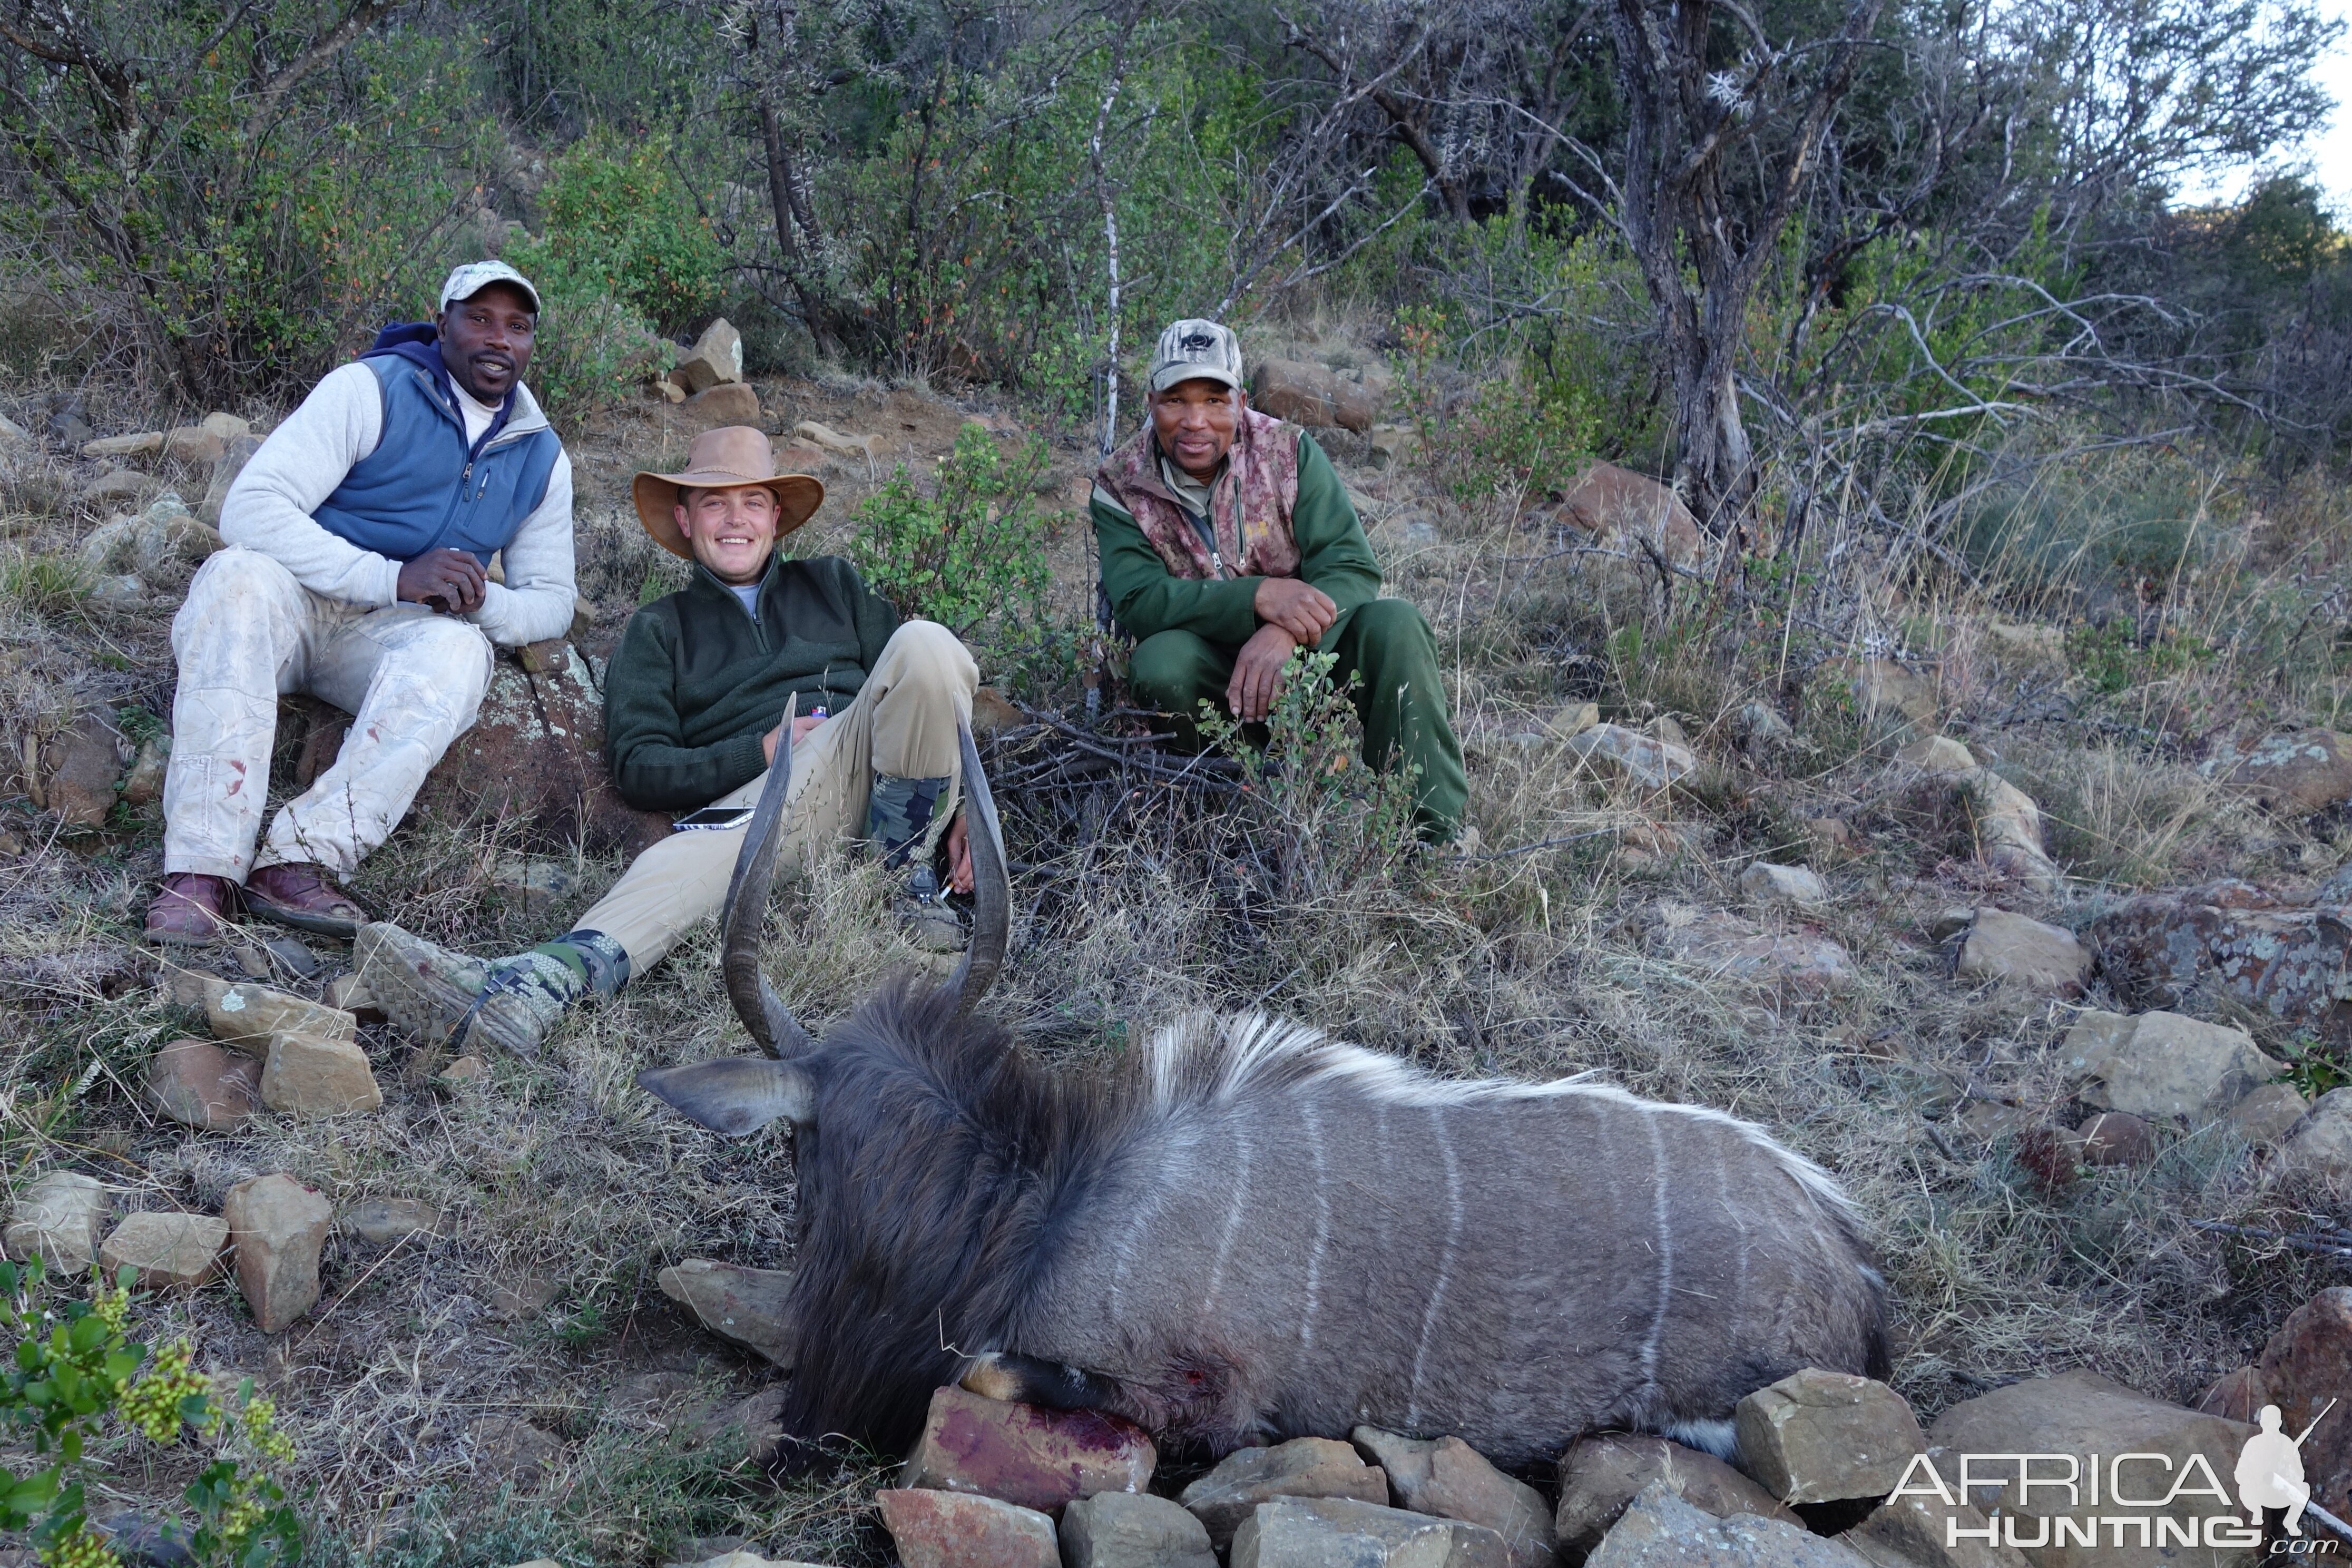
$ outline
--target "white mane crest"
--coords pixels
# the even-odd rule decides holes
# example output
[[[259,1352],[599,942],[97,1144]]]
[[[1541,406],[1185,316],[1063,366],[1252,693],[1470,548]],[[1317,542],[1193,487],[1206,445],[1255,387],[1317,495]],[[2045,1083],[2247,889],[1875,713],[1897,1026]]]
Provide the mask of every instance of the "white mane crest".
[[[1438,1077],[1411,1062],[1333,1038],[1312,1026],[1279,1018],[1255,1009],[1237,1014],[1191,1013],[1150,1036],[1141,1067],[1150,1104],[1164,1113],[1231,1103],[1248,1091],[1275,1093],[1312,1085],[1346,1086],[1375,1102],[1411,1106],[1451,1106],[1572,1096],[1588,1097],[1652,1114],[1717,1123],[1773,1157],[1817,1201],[1859,1226],[1852,1201],[1825,1169],[1776,1140],[1764,1128],[1710,1107],[1645,1100],[1588,1072],[1539,1084],[1504,1079],[1448,1079]]]

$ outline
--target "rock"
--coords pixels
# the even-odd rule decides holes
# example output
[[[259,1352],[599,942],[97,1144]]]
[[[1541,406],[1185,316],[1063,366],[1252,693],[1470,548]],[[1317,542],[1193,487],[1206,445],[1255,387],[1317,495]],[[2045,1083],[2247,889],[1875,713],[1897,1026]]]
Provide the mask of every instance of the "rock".
[[[159,488],[158,480],[135,469],[119,468],[101,474],[82,487],[79,493],[81,500],[91,504],[114,500],[135,500]]]
[[[2292,1026],[2307,1026],[2339,1041],[2352,1037],[2352,1005],[2336,994],[2339,978],[2352,964],[2352,910],[2339,905],[2298,906],[2243,881],[2225,880],[2187,892],[2137,896],[2098,918],[2089,929],[2106,980],[2126,1004],[2137,1008],[2174,1008],[2200,993],[2221,995],[2261,1008]]]
[[[2352,1175],[2352,1088],[2340,1088],[2321,1096],[2295,1129],[2281,1143],[2278,1163],[2282,1170],[2305,1172],[2332,1181]]]
[[[1142,1491],[1158,1462],[1155,1447],[1141,1428],[1116,1416],[1091,1410],[1061,1411],[988,1398],[949,1384],[934,1391],[920,1439],[907,1463],[900,1485],[985,1495],[1051,1513],[1074,1499],[1106,1491]]]
[[[211,477],[205,493],[194,511],[199,521],[217,529],[225,502],[236,478],[261,445],[260,438],[247,435],[224,439],[222,455],[214,462]]]
[[[1344,1498],[1285,1497],[1264,1502],[1235,1530],[1230,1559],[1231,1568],[1504,1568],[1509,1560],[1499,1536],[1484,1527]]]
[[[307,1313],[320,1296],[320,1257],[334,1211],[320,1194],[280,1173],[244,1180],[228,1189],[222,1213],[235,1253],[235,1277],[263,1333],[277,1333]]]
[[[466,1432],[477,1475],[493,1483],[503,1481],[511,1484],[520,1494],[534,1493],[564,1461],[569,1448],[561,1439],[516,1416],[488,1415],[471,1422]]]
[[[1556,739],[1568,739],[1594,728],[1601,721],[1597,703],[1588,701],[1564,705],[1546,725],[1547,731]]]
[[[128,1215],[100,1247],[97,1259],[109,1279],[126,1266],[135,1270],[137,1287],[148,1290],[193,1289],[210,1280],[217,1269],[228,1239],[228,1226],[219,1218],[200,1215],[149,1211]]]
[[[1900,734],[1915,728],[1925,732],[1935,729],[1938,712],[1934,684],[1889,659],[1866,660],[1858,668],[1853,685],[1853,695],[1865,722],[1881,732]]]
[[[233,984],[199,975],[203,1005],[215,1038],[256,1054],[266,1053],[272,1034],[298,1033],[315,1038],[352,1041],[356,1036],[356,1020],[351,1013],[310,1002],[292,994],[253,984]]]
[[[158,734],[140,743],[130,769],[121,784],[121,796],[127,803],[136,807],[160,801],[166,780],[171,745],[171,736]]]
[[[101,827],[116,800],[116,784],[133,759],[136,750],[110,716],[88,712],[41,746],[38,787],[33,792],[35,806],[56,813],[68,827]]]
[[[2284,1141],[2303,1120],[2310,1106],[2299,1089],[2290,1083],[2276,1081],[2256,1087],[2234,1106],[2222,1121],[2249,1142],[2259,1145],[2275,1145]]]
[[[1059,1533],[1064,1568],[1217,1568],[1217,1561],[1204,1525],[1173,1500],[1150,1494],[1110,1491],[1070,1502],[1062,1513]]]
[[[717,384],[704,391],[691,395],[669,411],[673,426],[682,432],[695,432],[729,426],[752,426],[758,423],[762,414],[758,397],[751,385],[740,383]]]
[[[2064,629],[2056,626],[2004,622],[1997,619],[1984,622],[1982,629],[1985,648],[1997,663],[2011,669],[2063,678],[2068,673]]]
[[[503,857],[494,865],[490,884],[512,904],[519,905],[527,912],[543,912],[552,906],[576,895],[581,886],[579,876],[561,862],[539,857]]]
[[[216,463],[225,453],[226,442],[222,435],[202,426],[174,427],[164,435],[163,453],[173,460],[192,465]]]
[[[1819,875],[1807,868],[1775,865],[1759,860],[1750,864],[1738,879],[1739,887],[1759,904],[1787,904],[1805,908],[1816,908],[1829,903],[1830,891]]]
[[[2014,1384],[1948,1408],[1929,1433],[1936,1450],[1929,1458],[1952,1495],[1989,1514],[2000,1511],[2004,1542],[2032,1541],[2045,1532],[2036,1521],[2059,1516],[2077,1521],[2076,1531],[2104,1514],[2119,1513],[2182,1521],[2194,1530],[2202,1515],[2231,1512],[2231,1479],[2237,1456],[2255,1427],[2153,1400],[2095,1373],[2078,1371]],[[2218,1546],[2184,1553],[2179,1547],[2150,1549],[2122,1531],[2094,1531],[2095,1545],[2081,1545],[2078,1537],[2022,1549],[2037,1568],[2146,1568],[2152,1563],[2196,1563],[2199,1568],[2228,1568],[2253,1561],[2252,1552]],[[2154,1455],[2122,1471],[2123,1482],[2155,1481],[2134,1495],[2174,1496],[2169,1505],[2126,1509],[2105,1490],[2106,1506],[2091,1506],[2086,1486],[2074,1490],[2047,1483],[2024,1489],[2015,1484],[2016,1466],[1988,1456],[2072,1456],[2082,1469],[2098,1454],[2104,1489],[2112,1485],[2118,1455]],[[1973,1476],[1998,1478],[1960,1496],[1960,1455],[1975,1456]],[[2204,1492],[2205,1477],[2190,1465],[2194,1455],[2224,1494]],[[2044,1458],[2036,1467],[2038,1479],[2057,1473],[2057,1463]],[[1906,1485],[1927,1486],[1922,1473]]]
[[[1570,736],[1566,748],[1574,756],[1612,772],[1641,789],[1664,790],[1697,770],[1697,759],[1688,749],[1611,723],[1600,723]]]
[[[265,938],[262,946],[276,971],[303,980],[314,979],[320,968],[319,959],[309,948],[290,936],[280,934]]]
[[[198,1562],[190,1532],[184,1523],[135,1511],[124,1511],[90,1522],[91,1532],[104,1541],[117,1560],[134,1568],[194,1568]]]
[[[488,1076],[487,1063],[480,1058],[469,1055],[455,1058],[436,1076],[444,1079],[461,1083],[481,1079]]]
[[[789,1372],[795,1363],[796,1348],[785,1303],[793,1278],[791,1271],[761,1269],[709,1260],[690,1259],[663,1269],[656,1279],[662,1293],[685,1307],[702,1327],[722,1339],[759,1354]]]
[[[1836,1537],[1879,1568],[2025,1568],[2026,1560],[2018,1550],[1997,1539],[1989,1541],[1983,1535],[1963,1536],[1960,1531],[1985,1531],[1988,1519],[1980,1510],[1957,1499],[1948,1505],[1932,1497],[1909,1494],[1887,1501],[1861,1524]]]
[[[593,672],[571,643],[553,638],[499,659],[473,727],[453,742],[419,793],[415,809],[429,818],[456,826],[494,820],[516,829],[512,847],[561,854],[638,853],[669,835],[667,816],[630,808],[614,789],[604,760],[604,697]]]
[[[1586,1562],[1588,1568],[1862,1568],[1865,1562],[1849,1547],[1809,1533],[1801,1525],[1749,1515],[1719,1520],[1675,1495],[1664,1482],[1654,1482],[1644,1488]]]
[[[2023,792],[1983,767],[1958,776],[1955,794],[1969,813],[1973,837],[1983,862],[2020,885],[2037,891],[2054,891],[2063,887],[2063,875],[2045,853],[2038,805]]]
[[[698,1442],[707,1445],[715,1442],[740,1446],[742,1463],[763,1466],[777,1454],[782,1440],[782,1414],[788,1389],[781,1382],[732,1405],[701,1423],[695,1433]]]
[[[106,612],[121,615],[144,612],[149,606],[151,595],[148,586],[137,574],[123,574],[100,577],[90,589],[86,600],[92,607]]]
[[[1370,430],[1378,412],[1379,397],[1360,384],[1344,381],[1323,365],[1295,360],[1260,361],[1251,378],[1250,405],[1275,417],[1307,427],[1341,427],[1360,433]]]
[[[682,404],[688,395],[684,388],[666,376],[654,383],[653,391],[662,401],[672,405]]]
[[[1345,1498],[1385,1505],[1389,1496],[1386,1476],[1378,1467],[1367,1467],[1349,1443],[1317,1437],[1301,1437],[1271,1447],[1237,1449],[1184,1489],[1177,1500],[1205,1524],[1213,1542],[1223,1548],[1257,1505],[1275,1497]]]
[[[143,432],[95,439],[84,443],[80,449],[81,457],[92,458],[116,458],[152,455],[163,449],[165,437],[163,432]]]
[[[504,1321],[519,1321],[542,1315],[562,1293],[562,1278],[551,1272],[527,1270],[511,1274],[492,1283],[487,1300],[492,1317]]]
[[[1580,1564],[1640,1492],[1655,1482],[1702,1511],[1719,1518],[1753,1514],[1801,1524],[1798,1516],[1750,1479],[1710,1454],[1685,1447],[1659,1436],[1605,1434],[1580,1438],[1564,1452],[1559,1463],[1559,1490],[1555,1539],[1560,1563]]]
[[[378,1110],[383,1101],[365,1053],[353,1041],[280,1030],[271,1034],[261,1076],[261,1098],[268,1108],[302,1119]]]
[[[260,1067],[250,1056],[226,1051],[211,1041],[183,1037],[166,1044],[150,1062],[145,1086],[148,1100],[163,1114],[185,1125],[207,1131],[231,1131],[245,1124],[258,1103]]]
[[[81,1274],[95,1261],[110,1207],[106,1187],[96,1179],[81,1173],[53,1171],[34,1180],[16,1201],[5,1232],[0,1234],[8,1258],[25,1262],[37,1257],[56,1274]]]
[[[2263,1055],[2246,1032],[2158,1010],[2116,1024],[2114,1014],[2086,1013],[2069,1032],[2063,1059],[2070,1078],[2081,1081],[2080,1096],[2087,1104],[2146,1118],[2174,1118],[2202,1126],[2222,1116],[2255,1086],[2279,1077],[2284,1066]]]
[[[1053,1521],[1045,1514],[992,1499],[929,1489],[885,1488],[874,1495],[904,1568],[1061,1568]]]
[[[2147,1122],[2138,1116],[2126,1111],[2105,1111],[2088,1118],[2077,1130],[2082,1141],[2082,1163],[2099,1167],[2142,1167],[2154,1163],[2158,1151],[2155,1137]]]
[[[2314,1501],[2342,1518],[2352,1517],[2352,1411],[2347,1411],[2346,1396],[2352,1394],[2352,1289],[2336,1287],[2321,1290],[2291,1314],[2267,1343],[2257,1366],[2266,1402],[2279,1405],[2284,1428],[2292,1436],[2311,1429],[2300,1450]],[[2338,1402],[2324,1421],[2320,1415],[2331,1399]]]
[[[1883,1496],[1895,1489],[1910,1459],[1927,1447],[1908,1402],[1882,1382],[1850,1374],[1807,1368],[1746,1396],[1736,1406],[1735,1424],[1745,1468],[1766,1489],[1792,1505]]]
[[[982,686],[975,689],[971,705],[971,724],[975,739],[982,739],[1028,723],[1027,717],[1008,699],[992,687]]]
[[[199,423],[200,428],[224,440],[230,440],[250,437],[253,433],[251,424],[242,417],[226,412],[216,410],[206,415]]]
[[[2315,729],[2268,736],[2243,752],[2229,747],[2200,764],[2199,772],[2253,798],[2264,808],[2290,816],[2306,816],[2352,798],[2352,737],[2327,729]]]
[[[1622,550],[1653,548],[1673,566],[1695,569],[1705,557],[1705,535],[1698,521],[1674,489],[1658,480],[1612,464],[1596,463],[1573,480],[1559,507],[1561,520],[1595,537],[1602,547]]]
[[[1739,740],[1752,752],[1766,752],[1792,743],[1796,738],[1794,730],[1780,713],[1765,703],[1751,700],[1741,708],[1735,724]]]
[[[21,452],[36,445],[36,439],[27,428],[0,414],[0,451]]]
[[[1672,900],[1662,900],[1650,910],[1648,942],[1653,951],[1679,963],[1706,971],[1713,977],[1729,979],[1767,993],[1800,999],[1832,994],[1849,989],[1854,980],[1849,953],[1838,942],[1812,933],[1768,934],[1753,922],[1727,912],[1704,910]]]
[[[343,1207],[338,1217],[338,1227],[344,1235],[378,1247],[389,1246],[415,1236],[429,1237],[439,1227],[441,1215],[436,1208],[422,1200],[411,1198],[368,1199]]]
[[[2273,1402],[2257,1366],[2248,1365],[2224,1374],[2202,1396],[2197,1407],[2200,1412],[2252,1424],[2257,1421],[2261,1406]]]
[[[1957,973],[1963,978],[1996,982],[2021,989],[2072,996],[2081,993],[2090,966],[2090,956],[2071,931],[1989,906],[1976,910],[1959,955]]]
[[[192,515],[176,492],[165,491],[139,514],[114,519],[87,535],[79,551],[83,564],[94,573],[131,568],[148,581],[162,581],[173,576],[178,568],[203,561],[224,546],[219,534]]]
[[[793,426],[793,433],[827,452],[846,456],[855,455],[872,462],[878,439],[873,436],[856,436],[841,433],[817,422],[803,420]]]
[[[1376,467],[1390,468],[1409,460],[1419,452],[1421,446],[1418,429],[1409,426],[1393,424],[1374,424],[1367,433]]]
[[[740,332],[723,318],[718,318],[705,329],[694,345],[669,372],[667,379],[691,395],[715,386],[743,382],[743,350]]]
[[[1801,824],[1810,849],[1810,858],[1823,864],[1835,865],[1852,858],[1861,851],[1861,842],[1851,823],[1834,816],[1807,819]]]
[[[2030,1128],[2018,1133],[2014,1151],[2019,1164],[2046,1190],[2055,1192],[2072,1184],[2078,1178],[2080,1166],[2084,1163],[2084,1140],[2077,1133],[2063,1128]],[[1979,1109],[1972,1104],[1969,1110]]]
[[[1370,1426],[1358,1426],[1351,1435],[1353,1443],[1380,1464],[1402,1506],[1418,1512],[1479,1524],[1494,1530],[1502,1540],[1511,1568],[1549,1568],[1554,1562],[1552,1509],[1534,1488],[1502,1473],[1463,1440],[1450,1436],[1429,1442],[1394,1435]]]
[[[1977,761],[1965,744],[1940,734],[1912,741],[1897,751],[1895,761],[1903,767],[1937,775],[1957,775],[1971,773],[1978,768]]]
[[[325,988],[324,1002],[331,1008],[351,1014],[357,1023],[373,1024],[384,1022],[386,1017],[362,978],[355,973],[340,975],[330,981]]]

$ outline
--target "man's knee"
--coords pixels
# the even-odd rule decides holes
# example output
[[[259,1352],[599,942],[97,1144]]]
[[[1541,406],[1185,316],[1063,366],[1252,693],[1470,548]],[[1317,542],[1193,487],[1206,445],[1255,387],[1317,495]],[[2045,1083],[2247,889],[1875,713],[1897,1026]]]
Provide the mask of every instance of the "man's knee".
[[[901,624],[886,645],[877,668],[893,667],[891,688],[930,681],[958,689],[968,696],[978,685],[978,668],[970,652],[954,633],[938,623],[917,619]]]
[[[1196,635],[1181,629],[1158,633],[1139,642],[1129,659],[1129,683],[1143,706],[1160,711],[1188,713],[1195,696],[1208,646]]]
[[[1378,599],[1360,605],[1354,611],[1353,625],[1364,659],[1391,656],[1434,647],[1433,633],[1417,606],[1402,599]]]
[[[413,691],[425,692],[434,705],[453,715],[471,719],[486,695],[494,669],[494,653],[486,637],[469,623],[450,617],[437,616],[416,625],[384,658],[391,670]]]

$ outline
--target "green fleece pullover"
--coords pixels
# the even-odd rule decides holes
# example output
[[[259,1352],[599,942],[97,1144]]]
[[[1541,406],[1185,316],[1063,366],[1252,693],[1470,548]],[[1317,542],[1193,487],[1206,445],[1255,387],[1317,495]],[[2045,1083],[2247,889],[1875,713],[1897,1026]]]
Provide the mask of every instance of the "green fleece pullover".
[[[698,808],[758,776],[766,767],[761,737],[778,724],[788,700],[797,693],[802,715],[821,701],[836,713],[855,697],[899,621],[892,605],[868,589],[849,562],[835,556],[787,561],[779,553],[761,580],[756,617],[729,588],[698,563],[688,587],[639,608],[630,619],[605,672],[606,752],[611,773],[624,799],[640,809],[675,811]]]
[[[1173,574],[1129,512],[1109,500],[1098,486],[1089,507],[1099,546],[1101,576],[1113,613],[1129,635],[1140,640],[1165,630],[1186,629],[1212,643],[1231,646],[1245,642],[1261,626],[1253,603],[1262,578],[1187,579]],[[1330,460],[1304,432],[1299,440],[1299,479],[1290,526],[1301,556],[1297,577],[1327,594],[1339,607],[1339,620],[1322,638],[1322,647],[1331,647],[1352,610],[1378,597],[1381,575],[1359,518]]]

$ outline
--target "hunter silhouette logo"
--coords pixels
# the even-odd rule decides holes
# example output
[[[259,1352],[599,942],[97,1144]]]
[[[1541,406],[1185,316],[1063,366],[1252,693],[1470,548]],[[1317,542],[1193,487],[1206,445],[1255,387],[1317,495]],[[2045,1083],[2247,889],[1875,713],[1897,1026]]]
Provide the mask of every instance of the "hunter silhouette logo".
[[[2290,1437],[2282,1430],[2282,1414],[2275,1405],[2264,1405],[2258,1414],[2259,1431],[2245,1443],[2233,1471],[2241,1501],[2250,1525],[2260,1527],[2264,1508],[2285,1508],[2284,1528],[2289,1536],[2302,1536],[2301,1521],[2307,1510],[2339,1532],[2352,1537],[2352,1530],[2326,1510],[2311,1503],[2311,1490],[2305,1481],[2300,1447],[2337,1403],[2332,1398],[2300,1435]]]

